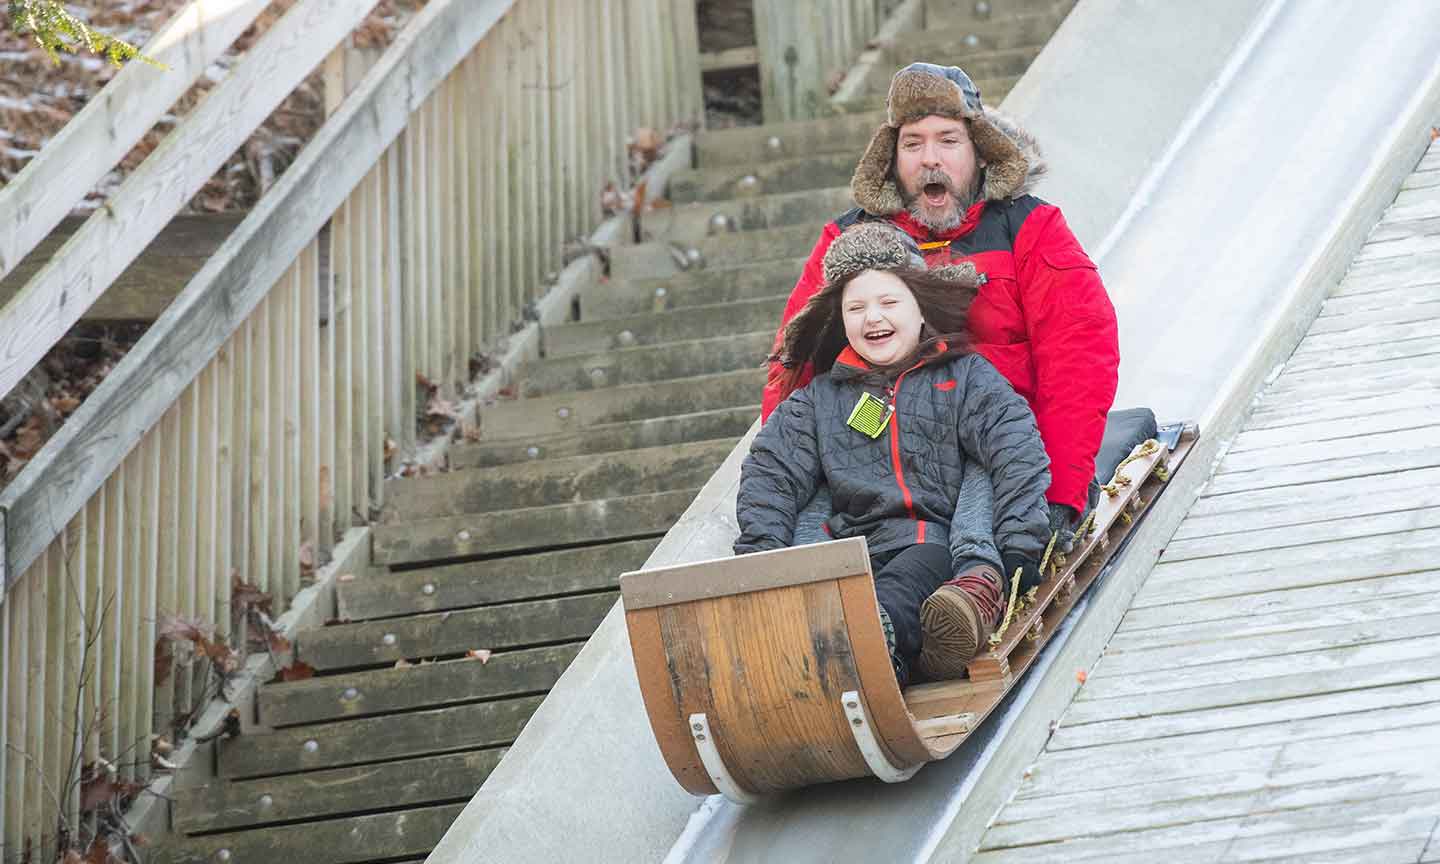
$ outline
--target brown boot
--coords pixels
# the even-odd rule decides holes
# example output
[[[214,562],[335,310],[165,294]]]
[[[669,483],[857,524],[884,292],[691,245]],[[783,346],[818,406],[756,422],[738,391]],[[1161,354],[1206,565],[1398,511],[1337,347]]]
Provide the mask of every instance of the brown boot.
[[[999,617],[1001,600],[1001,579],[999,573],[988,567],[977,567],[966,571],[955,579],[942,585],[922,605],[920,613],[922,644],[915,670],[929,680],[942,680],[963,677],[967,664],[984,649]]]

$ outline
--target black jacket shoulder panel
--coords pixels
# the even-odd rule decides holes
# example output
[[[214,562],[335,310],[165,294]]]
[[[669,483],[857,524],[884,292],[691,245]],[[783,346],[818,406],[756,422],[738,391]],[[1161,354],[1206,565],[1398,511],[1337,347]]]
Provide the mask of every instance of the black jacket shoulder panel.
[[[989,202],[985,208],[975,229],[963,237],[956,240],[951,247],[953,257],[965,257],[984,252],[1013,250],[1016,236],[1031,212],[1047,203],[1032,195],[1024,195],[1016,198]]]
[[[885,221],[885,217],[874,216],[858,206],[847,211],[833,221],[837,227],[842,231],[858,223],[874,221]]]

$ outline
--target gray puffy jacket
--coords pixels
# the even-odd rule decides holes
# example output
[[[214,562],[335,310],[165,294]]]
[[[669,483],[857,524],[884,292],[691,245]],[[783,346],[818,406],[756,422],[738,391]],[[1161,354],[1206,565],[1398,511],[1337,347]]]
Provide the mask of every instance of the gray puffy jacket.
[[[830,370],[785,400],[759,431],[743,464],[736,509],[741,532],[734,548],[737,554],[792,546],[798,511],[811,499],[822,480],[830,485],[833,513],[825,525],[831,537],[865,536],[872,555],[922,542],[949,545],[957,572],[978,562],[997,564],[994,547],[986,548],[991,526],[998,550],[1038,560],[1050,536],[1045,494],[1050,482],[1047,457],[1030,408],[988,361],[974,353],[917,366],[903,374],[888,389],[867,382],[864,362],[848,347]],[[895,406],[886,430],[875,439],[847,425],[853,408],[865,390]],[[993,501],[961,500],[978,488],[992,486]]]

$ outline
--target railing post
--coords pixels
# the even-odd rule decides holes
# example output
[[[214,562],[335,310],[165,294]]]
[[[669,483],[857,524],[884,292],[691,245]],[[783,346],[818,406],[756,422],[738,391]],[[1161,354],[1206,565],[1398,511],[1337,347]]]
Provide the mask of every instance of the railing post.
[[[754,0],[754,12],[760,70],[763,115],[765,123],[782,122],[813,118],[823,115],[828,96],[823,58],[827,27],[825,5],[819,0]]]

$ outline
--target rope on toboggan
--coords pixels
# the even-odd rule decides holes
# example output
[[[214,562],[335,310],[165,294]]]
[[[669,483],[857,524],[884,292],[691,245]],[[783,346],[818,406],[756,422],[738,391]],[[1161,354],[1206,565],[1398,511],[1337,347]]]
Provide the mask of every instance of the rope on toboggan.
[[[1038,586],[1030,588],[1023,597],[1018,596],[1022,569],[1018,567],[1012,577],[1009,601],[1006,606],[1006,613],[1000,627],[989,638],[989,643],[992,647],[1001,644],[1016,613],[1032,605],[1038,592]],[[1143,442],[1117,465],[1110,482],[1101,486],[1108,498],[1117,496],[1122,488],[1132,485],[1132,481],[1122,473],[1124,468],[1133,462],[1156,453],[1162,445],[1154,438]],[[1052,533],[1039,566],[1039,572],[1043,575],[1050,568],[1050,576],[1055,576],[1068,561],[1063,553],[1055,554],[1059,531]],[[1086,541],[1095,528],[1096,511],[1093,507],[1075,531],[1076,541],[1082,543]],[[1154,467],[1153,474],[1162,482],[1168,482],[1169,476],[1168,468],[1162,462]],[[1128,525],[1131,515],[1124,511],[1121,515]]]

